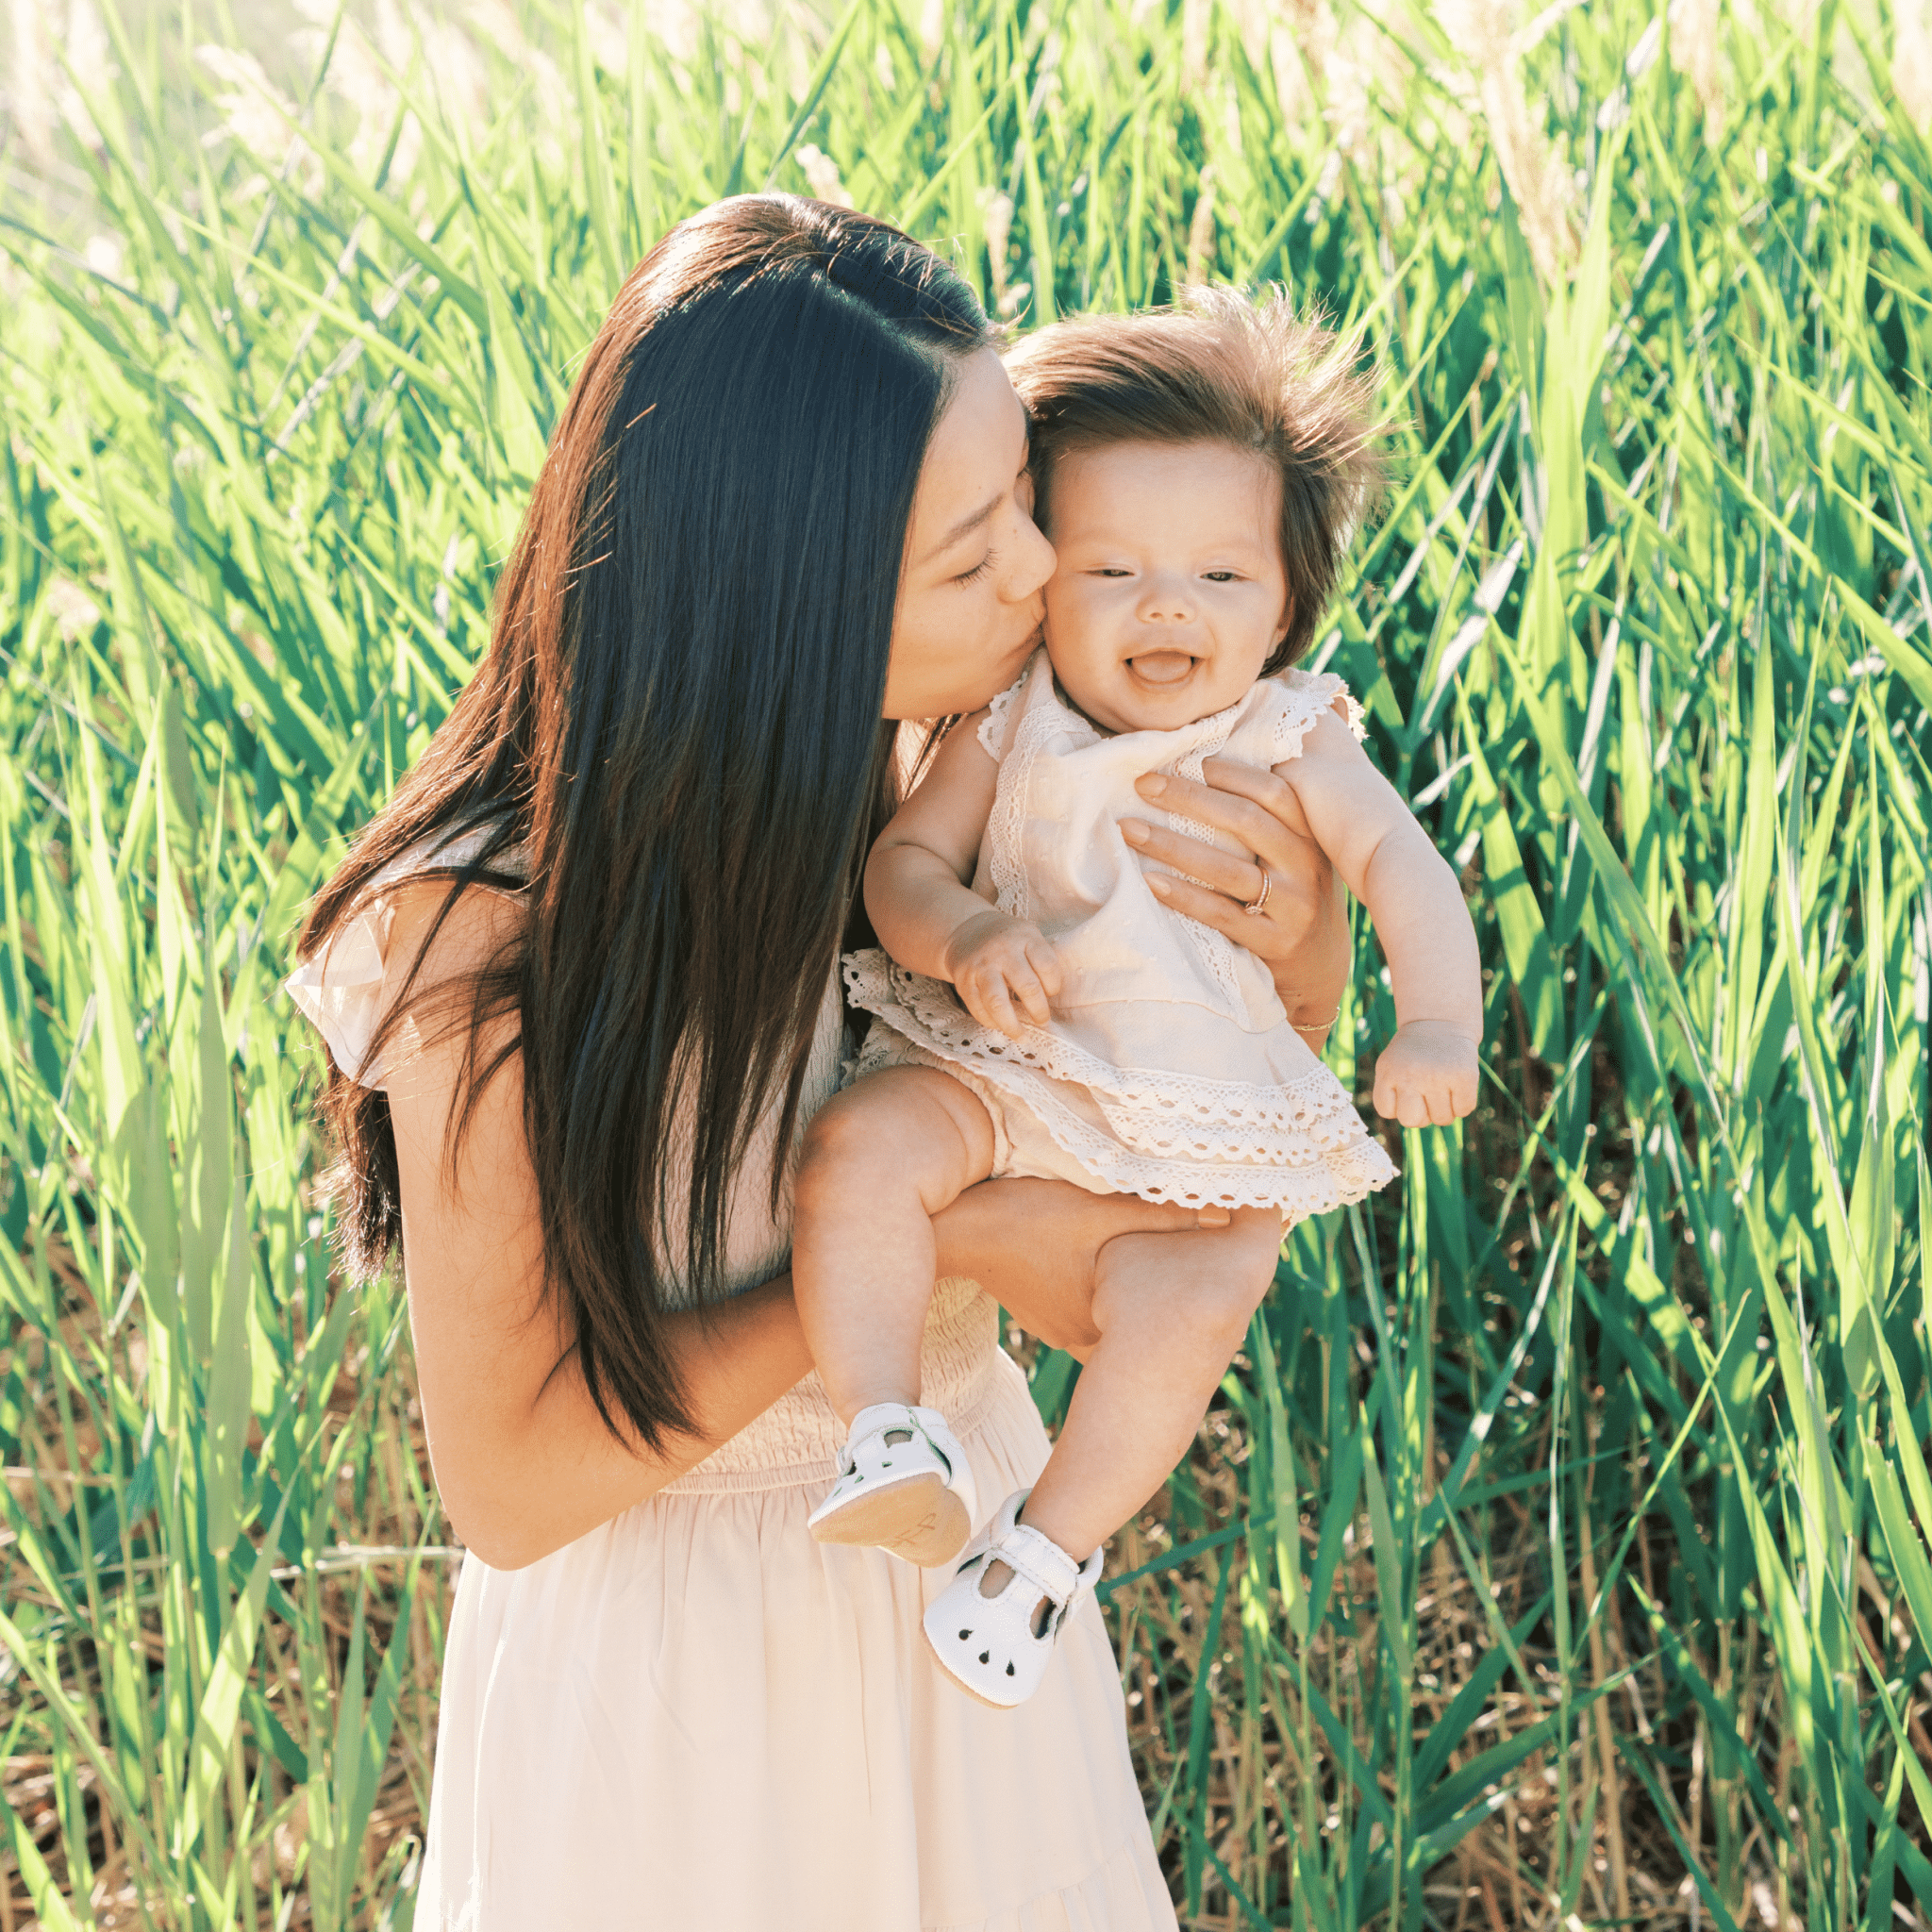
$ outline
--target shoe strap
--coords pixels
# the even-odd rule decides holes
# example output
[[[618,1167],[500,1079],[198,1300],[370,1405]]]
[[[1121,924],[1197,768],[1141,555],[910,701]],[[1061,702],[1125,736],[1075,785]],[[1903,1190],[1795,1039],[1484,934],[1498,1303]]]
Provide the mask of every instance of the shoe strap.
[[[946,1465],[949,1478],[955,1478],[963,1462],[963,1451],[940,1411],[929,1407],[894,1404],[876,1404],[862,1409],[854,1417],[846,1441],[838,1453],[841,1474],[850,1474],[856,1466],[856,1445],[899,1429],[924,1441]]]
[[[1058,1545],[1032,1526],[1016,1523],[990,1544],[989,1557],[1003,1562],[1054,1603],[1057,1611],[1063,1612],[1084,1582],[1084,1566],[1075,1563]]]

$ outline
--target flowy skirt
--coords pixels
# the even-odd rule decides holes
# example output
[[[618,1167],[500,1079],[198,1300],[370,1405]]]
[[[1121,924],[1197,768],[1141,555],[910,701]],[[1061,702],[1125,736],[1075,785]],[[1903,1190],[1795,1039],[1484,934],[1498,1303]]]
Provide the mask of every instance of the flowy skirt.
[[[1091,1596],[1064,1629],[1042,1689],[1015,1712],[983,1707],[943,1678],[925,1647],[920,1617],[951,1571],[921,1572],[877,1551],[818,1544],[805,1520],[833,1476],[841,1429],[814,1375],[685,1478],[537,1564],[510,1574],[465,1558],[448,1634],[428,1841],[415,1923],[426,1932],[524,1932],[582,1925],[633,1932],[1174,1932],[1175,1924],[1128,1755],[1120,1677],[1100,1614]],[[1038,1474],[1050,1447],[1019,1369],[997,1348],[994,1305],[970,1282],[940,1284],[924,1357],[924,1399],[945,1410],[971,1456],[983,1516]]]

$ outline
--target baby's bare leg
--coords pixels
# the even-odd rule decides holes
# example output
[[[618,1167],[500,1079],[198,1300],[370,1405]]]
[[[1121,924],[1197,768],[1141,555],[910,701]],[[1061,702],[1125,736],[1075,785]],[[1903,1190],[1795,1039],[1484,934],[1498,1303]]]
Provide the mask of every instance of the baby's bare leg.
[[[1096,1263],[1093,1320],[1101,1335],[1077,1381],[1067,1422],[1021,1516],[1079,1562],[1132,1516],[1182,1459],[1273,1276],[1282,1235],[1276,1209],[1237,1209],[1227,1228],[1120,1236],[1103,1246]]]
[[[991,1171],[993,1130],[984,1105],[967,1087],[933,1068],[891,1067],[867,1076],[825,1104],[807,1127],[796,1183],[792,1270],[796,1301],[808,1341],[833,1406],[844,1424],[874,1403],[914,1404],[920,1398],[920,1351],[937,1257],[930,1218]]]

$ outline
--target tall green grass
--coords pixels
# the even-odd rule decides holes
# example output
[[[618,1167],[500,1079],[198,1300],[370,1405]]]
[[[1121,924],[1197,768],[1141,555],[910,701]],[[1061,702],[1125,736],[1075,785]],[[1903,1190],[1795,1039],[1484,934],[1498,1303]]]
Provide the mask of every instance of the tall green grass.
[[[439,723],[486,641],[489,595],[577,358],[625,270],[666,224],[717,194],[765,185],[838,191],[936,241],[1017,323],[1165,299],[1190,275],[1281,282],[1364,328],[1382,360],[1400,480],[1317,653],[1367,700],[1374,753],[1462,868],[1485,947],[1486,1103],[1460,1129],[1400,1138],[1405,1185],[1369,1209],[1304,1224],[1194,1456],[1115,1550],[1108,1597],[1151,1811],[1187,1924],[1220,1926],[1932,1925],[1932,1482],[1925,1147],[1932,719],[1932,147],[1888,79],[1893,20],[1828,4],[1801,22],[1683,1],[1671,26],[1629,0],[1510,23],[1475,0],[1439,13],[1003,0],[619,17],[578,2],[363,31],[343,16],[250,74],[223,11],[107,23],[107,55],[39,76],[67,131],[22,126],[1,218],[0,1154],[6,1859],[0,1926],[408,1925],[454,1559],[427,1479],[399,1283],[350,1293],[334,1275],[303,1095],[320,1050],[276,992],[297,908]],[[1368,938],[1331,1057],[1359,1088],[1393,1011]],[[1058,1414],[1071,1365],[1021,1341],[1043,1410]]]

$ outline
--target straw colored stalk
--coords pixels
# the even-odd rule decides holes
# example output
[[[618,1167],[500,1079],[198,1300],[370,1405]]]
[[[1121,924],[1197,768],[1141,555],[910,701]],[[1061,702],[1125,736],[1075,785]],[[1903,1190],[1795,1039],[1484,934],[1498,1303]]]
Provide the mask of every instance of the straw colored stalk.
[[[1524,96],[1520,54],[1507,0],[1436,0],[1435,11],[1453,46],[1473,70],[1477,96],[1503,177],[1517,207],[1520,224],[1539,273],[1551,284],[1560,280],[1575,255],[1576,238],[1570,212],[1571,195],[1566,175]]]

